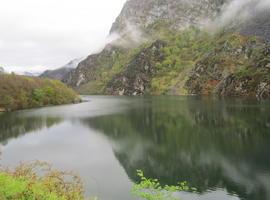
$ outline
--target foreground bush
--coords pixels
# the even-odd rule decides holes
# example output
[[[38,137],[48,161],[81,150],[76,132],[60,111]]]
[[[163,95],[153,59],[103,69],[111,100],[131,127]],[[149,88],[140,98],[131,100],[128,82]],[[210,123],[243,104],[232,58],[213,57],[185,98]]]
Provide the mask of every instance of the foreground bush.
[[[149,200],[178,200],[180,199],[175,196],[175,194],[182,191],[191,192],[195,192],[197,188],[189,187],[187,183],[188,182],[181,182],[177,185],[173,186],[167,186],[169,185],[162,186],[157,179],[154,179],[146,178],[141,170],[138,170],[137,173],[140,179],[140,182],[134,185],[132,189],[132,193],[136,196],[142,198],[140,199]]]
[[[13,171],[9,170],[0,170],[0,199],[3,200],[84,200],[84,195],[82,183],[79,177],[76,176],[71,173],[58,171],[59,170],[53,170],[47,163],[36,162],[31,164],[25,165],[22,164]]]
[[[79,100],[78,96],[73,90],[69,88],[59,81],[53,80],[36,78],[30,77],[20,76],[12,74],[0,74],[0,110],[10,111],[14,110],[30,108],[52,105],[58,105],[62,104],[73,103]]]

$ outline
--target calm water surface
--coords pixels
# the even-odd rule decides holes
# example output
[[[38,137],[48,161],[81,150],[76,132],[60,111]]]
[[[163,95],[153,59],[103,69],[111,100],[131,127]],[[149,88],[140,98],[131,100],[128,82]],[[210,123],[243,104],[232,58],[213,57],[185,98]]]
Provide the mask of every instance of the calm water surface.
[[[182,200],[270,200],[270,102],[262,102],[231,99],[230,100],[204,99],[196,97],[155,97],[141,98],[86,96],[87,102],[75,105],[69,105],[15,112],[0,115],[0,133],[1,165],[14,166],[21,161],[32,161],[36,159],[52,163],[56,168],[75,171],[84,179],[87,196],[97,196],[102,200],[131,200],[136,199],[130,195],[131,184],[137,181],[136,170],[142,169],[147,177],[158,178],[163,184],[175,184],[179,181],[185,180],[198,189],[198,194],[181,193]]]

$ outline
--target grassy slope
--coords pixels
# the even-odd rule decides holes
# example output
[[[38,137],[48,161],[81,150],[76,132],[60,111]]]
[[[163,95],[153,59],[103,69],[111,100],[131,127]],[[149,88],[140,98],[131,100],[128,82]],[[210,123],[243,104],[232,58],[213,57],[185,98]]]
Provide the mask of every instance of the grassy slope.
[[[57,105],[69,103],[72,103],[78,100],[77,94],[71,89],[67,87],[62,83],[58,81],[53,80],[28,77],[15,75],[1,74],[0,77],[0,108],[6,110],[13,110],[22,109],[52,105]]]

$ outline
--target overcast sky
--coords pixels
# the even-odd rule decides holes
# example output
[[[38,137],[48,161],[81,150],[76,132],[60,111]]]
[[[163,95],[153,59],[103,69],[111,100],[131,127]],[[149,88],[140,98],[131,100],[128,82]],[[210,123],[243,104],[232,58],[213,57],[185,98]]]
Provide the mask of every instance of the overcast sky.
[[[108,35],[111,25],[120,12],[126,0],[0,0],[0,66],[3,66],[6,70],[21,71],[41,71],[48,68],[55,68],[63,65],[73,59],[86,56],[102,48]]]

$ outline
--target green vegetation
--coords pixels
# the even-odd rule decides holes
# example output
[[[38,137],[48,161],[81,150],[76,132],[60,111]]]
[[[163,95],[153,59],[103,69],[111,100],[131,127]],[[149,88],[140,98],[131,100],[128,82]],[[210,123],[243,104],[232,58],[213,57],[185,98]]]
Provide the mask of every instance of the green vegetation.
[[[71,89],[67,88],[64,84],[59,81],[53,80],[28,77],[15,75],[1,74],[0,77],[0,109],[7,111],[30,108],[45,106],[54,105],[58,105],[62,104],[73,103],[79,100],[79,98],[75,92]]]
[[[196,191],[196,189],[194,188],[190,188],[187,184],[187,182],[182,182],[180,183],[176,186],[167,186],[169,185],[162,186],[157,179],[154,179],[146,178],[141,170],[138,170],[137,173],[140,178],[140,183],[134,185],[132,189],[132,193],[137,196],[143,199],[148,200],[176,200],[180,198],[175,197],[174,194],[181,191]]]
[[[95,65],[99,66],[93,71],[94,70],[90,69],[92,74],[93,72],[97,78],[87,83],[82,85],[78,88],[76,88],[79,93],[82,94],[98,94],[96,95],[104,94],[108,83],[112,80],[114,76],[123,72],[131,60],[143,49],[149,44],[147,43],[133,49],[131,48],[127,48],[120,46],[114,46],[113,49],[114,47],[113,53],[109,54],[104,50],[97,59],[98,59],[97,64]]]
[[[267,85],[263,91],[263,96],[270,96],[269,90],[270,86],[269,68],[270,57],[268,48],[265,42],[253,36],[244,36],[238,33],[222,32],[212,34],[206,31],[193,27],[179,32],[170,30],[168,22],[162,21],[158,21],[146,29],[146,34],[153,36],[148,41],[139,46],[131,47],[126,47],[114,46],[111,54],[105,51],[99,54],[99,58],[95,68],[88,74],[95,74],[93,78],[89,77],[89,82],[83,85],[79,86],[78,91],[83,94],[119,94],[124,90],[126,94],[130,95],[134,94],[169,95],[197,94],[206,95],[215,94],[227,96],[258,96],[257,91],[263,81]],[[164,43],[164,47],[151,48],[156,42]],[[138,88],[143,88],[143,91],[137,92]],[[231,75],[233,81],[227,79]],[[241,89],[239,85],[243,86]]]
[[[215,47],[215,42],[214,37],[207,33],[199,30],[195,28],[191,28],[182,32],[170,33],[166,35],[163,34],[162,38],[167,42],[167,46],[162,49],[164,56],[163,61],[155,64],[157,69],[156,75],[152,78],[151,83],[151,93],[157,95],[166,94],[174,88],[178,88],[173,93],[180,94],[185,94],[187,93],[183,88],[184,83],[189,73],[195,65],[196,62],[207,52],[211,50]]]
[[[84,194],[82,184],[80,178],[75,175],[71,173],[62,172],[52,169],[51,166],[45,163],[36,162],[31,164],[27,165],[22,164],[13,171],[7,170],[0,170],[0,199],[3,200],[84,200]]]
[[[37,161],[29,164],[21,164],[14,170],[0,170],[0,199],[3,200],[85,200],[83,188],[83,185],[80,178],[72,173],[53,170],[49,164]],[[138,184],[134,184],[132,190],[132,194],[146,200],[179,200],[175,197],[175,193],[182,191],[194,192],[196,189],[188,186],[186,181],[174,186],[167,186],[169,185],[162,186],[157,179],[150,179],[146,178],[141,170],[138,170],[137,173],[141,180]]]

